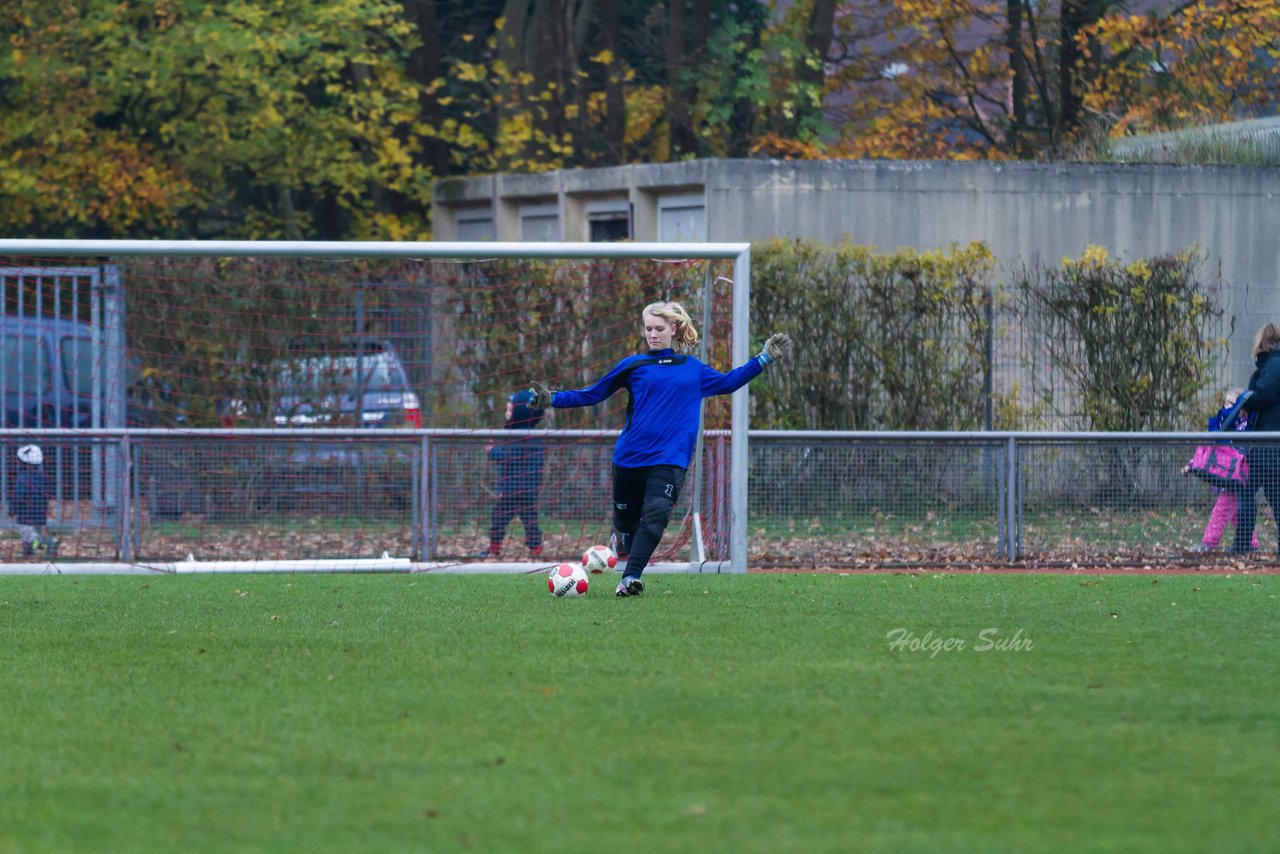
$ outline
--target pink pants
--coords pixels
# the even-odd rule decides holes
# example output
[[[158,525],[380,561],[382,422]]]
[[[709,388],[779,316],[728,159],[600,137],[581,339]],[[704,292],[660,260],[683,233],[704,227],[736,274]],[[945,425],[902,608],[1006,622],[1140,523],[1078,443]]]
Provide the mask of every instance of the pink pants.
[[[1202,540],[1204,545],[1208,547],[1214,547],[1218,546],[1228,525],[1235,527],[1237,520],[1238,499],[1231,491],[1221,491],[1218,496],[1213,508]],[[1256,550],[1259,546],[1256,530],[1253,535],[1251,546]]]

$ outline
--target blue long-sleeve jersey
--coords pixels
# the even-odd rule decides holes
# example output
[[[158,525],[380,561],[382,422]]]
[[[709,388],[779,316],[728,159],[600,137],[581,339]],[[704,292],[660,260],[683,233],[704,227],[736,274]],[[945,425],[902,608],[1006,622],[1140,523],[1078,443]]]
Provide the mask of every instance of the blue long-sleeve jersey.
[[[717,371],[692,356],[679,354],[669,348],[625,358],[595,383],[583,389],[555,392],[553,408],[569,408],[597,405],[624,387],[632,396],[627,408],[627,423],[615,446],[612,462],[618,466],[632,468],[660,465],[671,465],[688,468],[696,445],[701,400],[707,397],[732,393],[762,373],[764,367],[757,356],[727,373]]]

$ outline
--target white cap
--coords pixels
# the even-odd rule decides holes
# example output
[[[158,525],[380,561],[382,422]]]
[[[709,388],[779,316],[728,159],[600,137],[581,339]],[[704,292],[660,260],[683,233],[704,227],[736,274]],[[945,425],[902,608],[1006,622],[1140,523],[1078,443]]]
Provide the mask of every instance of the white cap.
[[[19,460],[25,463],[33,465],[40,465],[43,461],[43,452],[39,446],[33,444],[22,446],[17,453]]]

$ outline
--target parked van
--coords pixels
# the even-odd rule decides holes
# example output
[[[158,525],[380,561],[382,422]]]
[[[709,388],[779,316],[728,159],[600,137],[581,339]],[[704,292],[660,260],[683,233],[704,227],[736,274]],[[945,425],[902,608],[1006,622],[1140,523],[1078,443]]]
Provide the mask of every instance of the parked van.
[[[58,428],[85,430],[95,427],[140,427],[173,426],[161,422],[163,396],[158,396],[151,385],[132,376],[121,346],[111,347],[104,330],[95,330],[90,324],[70,319],[26,316],[0,316],[0,396],[3,400],[3,426],[18,429]],[[46,453],[46,464],[62,498],[73,500],[91,500],[98,509],[115,506],[118,474],[117,456],[102,446],[70,443]],[[142,454],[137,471],[143,498],[155,518],[174,518],[198,506],[191,473],[159,450]]]
[[[107,359],[108,342],[104,333],[83,322],[63,318],[0,315],[0,398],[3,402],[3,427],[21,429],[61,428],[79,430],[118,423],[124,416],[124,401],[118,383],[107,382],[106,364],[112,360],[119,369],[120,357],[118,350],[113,360]],[[45,450],[45,465],[60,500],[92,500],[95,509],[103,509],[114,497],[104,488],[112,472],[110,458],[88,444],[52,443]],[[10,463],[12,445],[6,447],[6,463]]]
[[[100,353],[105,345],[100,335],[98,342],[99,352],[95,353],[93,330],[89,324],[65,319],[0,316],[0,390],[4,403],[4,426],[11,428],[61,428],[84,429],[93,426],[94,402],[96,397],[100,419],[107,419],[105,370]],[[97,395],[94,388],[94,361],[99,360]]]

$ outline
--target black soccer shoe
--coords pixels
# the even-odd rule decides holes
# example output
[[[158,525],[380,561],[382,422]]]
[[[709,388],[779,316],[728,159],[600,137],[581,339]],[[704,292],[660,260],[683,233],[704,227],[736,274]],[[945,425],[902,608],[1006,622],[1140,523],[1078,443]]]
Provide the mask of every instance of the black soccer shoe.
[[[642,580],[638,577],[624,577],[622,581],[618,584],[616,591],[616,596],[621,597],[638,596],[643,593],[645,586]]]

